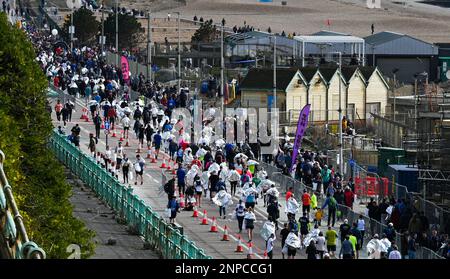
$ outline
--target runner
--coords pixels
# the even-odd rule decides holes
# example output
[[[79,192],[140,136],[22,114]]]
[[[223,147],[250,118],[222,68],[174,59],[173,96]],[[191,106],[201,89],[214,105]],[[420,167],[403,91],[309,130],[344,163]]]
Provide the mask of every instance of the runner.
[[[143,174],[145,163],[144,158],[143,160],[139,154],[136,155],[136,160],[133,165],[135,170],[136,177],[135,178],[135,185],[137,185],[138,179],[139,176],[141,179],[141,183],[139,184],[143,185]]]

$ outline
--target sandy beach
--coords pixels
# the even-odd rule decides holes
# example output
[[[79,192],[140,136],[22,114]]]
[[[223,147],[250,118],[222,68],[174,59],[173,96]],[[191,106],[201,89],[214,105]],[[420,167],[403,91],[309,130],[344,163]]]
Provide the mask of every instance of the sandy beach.
[[[429,42],[450,42],[450,9],[409,1],[404,4],[396,4],[389,0],[381,0],[381,9],[368,9],[364,0],[287,0],[287,5],[282,7],[281,0],[276,0],[272,3],[260,3],[256,0],[187,0],[187,5],[174,9],[169,9],[157,14],[159,16],[165,16],[168,12],[181,11],[184,18],[191,18],[195,15],[207,19],[211,18],[215,21],[219,21],[225,18],[228,26],[241,26],[245,23],[265,31],[270,26],[274,32],[280,32],[284,30],[286,33],[309,34],[322,30],[332,30],[364,37],[371,34],[370,25],[374,24],[376,32],[387,30],[407,34]],[[326,24],[329,18],[331,26]]]

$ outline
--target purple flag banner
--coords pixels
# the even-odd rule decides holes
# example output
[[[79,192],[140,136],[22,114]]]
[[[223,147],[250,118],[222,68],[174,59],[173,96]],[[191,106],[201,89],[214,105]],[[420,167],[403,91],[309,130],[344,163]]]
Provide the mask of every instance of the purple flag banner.
[[[290,171],[292,171],[294,165],[298,154],[298,150],[300,149],[303,136],[306,130],[308,123],[308,119],[310,111],[310,104],[306,104],[303,108],[299,115],[299,119],[298,121],[296,135],[293,150],[291,166]]]

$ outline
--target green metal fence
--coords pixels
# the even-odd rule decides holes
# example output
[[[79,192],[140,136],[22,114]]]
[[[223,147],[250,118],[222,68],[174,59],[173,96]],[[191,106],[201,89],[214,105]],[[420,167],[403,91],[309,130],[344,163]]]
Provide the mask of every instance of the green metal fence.
[[[83,153],[80,149],[76,147],[64,136],[59,134],[54,130],[49,142],[49,146],[54,152],[59,161],[65,165],[96,193],[107,205],[113,209],[123,218],[127,221],[128,225],[135,229],[139,234],[143,236],[150,246],[161,253],[163,258],[174,259],[211,259],[212,257],[206,255],[204,251],[198,247],[178,230],[167,223],[164,219],[154,212],[150,206],[145,204],[145,202],[132,192],[132,188],[128,188],[122,184],[108,172],[95,162],[93,158]]]

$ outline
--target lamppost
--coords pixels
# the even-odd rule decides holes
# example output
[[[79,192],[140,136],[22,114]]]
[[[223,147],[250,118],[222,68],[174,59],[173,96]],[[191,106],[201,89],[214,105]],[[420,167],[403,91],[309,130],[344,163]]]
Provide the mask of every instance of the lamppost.
[[[101,12],[101,22],[102,26],[100,42],[101,44],[101,55],[103,58],[104,50],[104,46],[106,39],[105,41],[104,30],[104,0],[102,1]]]
[[[177,15],[178,36],[178,89],[179,93],[181,89],[181,77],[182,79],[181,72],[181,54],[180,29],[180,13],[179,11],[174,13],[178,14]],[[170,21],[170,14],[168,14],[168,17]]]
[[[343,176],[343,143],[342,118],[342,102],[341,81],[341,77],[339,77],[339,106],[338,110],[339,114],[339,171],[342,176]],[[338,54],[339,56],[339,74],[342,75],[342,52],[333,52],[334,54]]]
[[[225,116],[224,107],[224,65],[224,24],[225,22],[223,20],[221,27],[221,74],[221,84],[220,91],[222,100],[221,105],[222,115]]]
[[[152,64],[151,55],[151,12],[149,9],[148,14],[147,35],[147,80],[150,81],[151,81],[152,77],[152,72],[151,62]]]
[[[273,108],[277,108],[277,96],[276,92],[277,82],[277,77],[276,73],[277,69],[277,50],[276,52],[277,47],[276,40],[276,35],[273,36],[274,40],[274,49],[273,53],[274,57],[273,66]]]
[[[118,0],[116,0],[115,3],[115,12],[116,10],[115,25],[116,29],[115,33],[115,37],[116,43],[115,45],[117,53],[116,58],[116,64],[118,68],[119,66],[119,59],[120,55],[118,45],[118,11]]]

